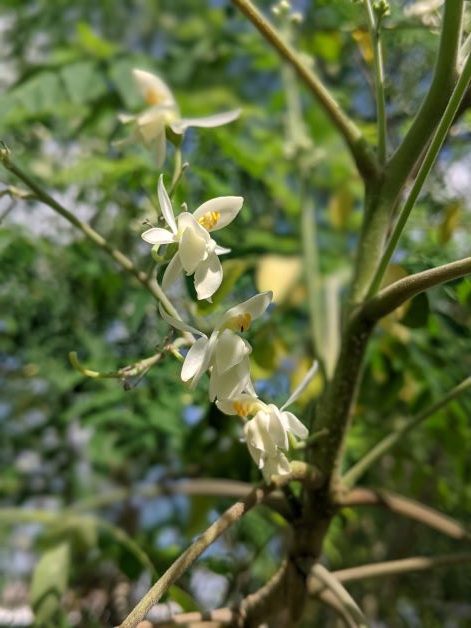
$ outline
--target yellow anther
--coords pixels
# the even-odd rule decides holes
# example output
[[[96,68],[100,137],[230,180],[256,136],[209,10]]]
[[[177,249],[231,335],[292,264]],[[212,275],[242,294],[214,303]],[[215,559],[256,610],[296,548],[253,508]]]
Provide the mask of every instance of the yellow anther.
[[[233,408],[235,412],[238,416],[245,417],[249,414],[249,404],[237,401],[236,400],[233,404]]]
[[[164,95],[156,89],[155,88],[151,88],[146,91],[145,100],[147,104],[152,105],[157,105],[163,101]]]
[[[199,224],[208,230],[214,227],[218,222],[221,216],[220,212],[214,211],[210,211],[205,214],[198,219]]]
[[[231,329],[235,331],[242,332],[246,331],[250,326],[252,319],[251,314],[247,312],[242,314],[235,316],[228,321],[225,326],[226,328]]]

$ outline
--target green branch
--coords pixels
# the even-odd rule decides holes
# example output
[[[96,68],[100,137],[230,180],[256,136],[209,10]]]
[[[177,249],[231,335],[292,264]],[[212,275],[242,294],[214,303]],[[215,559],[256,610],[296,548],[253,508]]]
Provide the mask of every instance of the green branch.
[[[375,296],[364,304],[361,309],[361,313],[369,320],[376,321],[392,312],[413,297],[426,290],[439,285],[465,276],[471,274],[471,257],[463,259],[417,273],[403,278],[386,287]]]
[[[378,165],[369,145],[360,130],[343,110],[315,73],[308,67],[301,55],[288,44],[278,31],[262,14],[256,7],[251,0],[232,0],[233,4],[239,8],[266,39],[276,50],[284,60],[290,64],[321,105],[332,122],[343,137],[348,145],[356,163],[359,171],[365,179],[375,178],[378,170]]]
[[[387,452],[391,449],[404,437],[412,430],[418,426],[464,392],[471,389],[471,377],[469,377],[455,387],[442,398],[421,412],[415,417],[405,423],[379,441],[367,454],[346,472],[342,479],[344,484],[349,487],[355,484],[361,476]]]
[[[407,221],[425,181],[433,166],[443,145],[471,81],[471,54],[467,59],[462,72],[431,142],[406,201],[402,209],[376,273],[369,291],[370,296],[377,291]]]
[[[365,0],[369,32],[372,44],[374,65],[374,77],[377,115],[378,137],[378,153],[380,164],[384,165],[387,154],[387,125],[384,86],[384,71],[382,46],[380,34],[380,20],[375,17],[372,0]]]

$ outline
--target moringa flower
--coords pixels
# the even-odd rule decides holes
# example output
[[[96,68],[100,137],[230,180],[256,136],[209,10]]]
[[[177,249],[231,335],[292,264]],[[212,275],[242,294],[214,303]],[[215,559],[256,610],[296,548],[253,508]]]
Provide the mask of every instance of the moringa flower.
[[[181,118],[178,106],[170,89],[162,79],[155,75],[146,71],[135,69],[131,72],[143,99],[149,107],[143,113],[136,115],[123,114],[119,116],[120,121],[126,124],[134,123],[134,138],[144,144],[147,148],[155,150],[157,157],[157,167],[160,168],[164,164],[166,153],[166,129],[181,137],[188,127],[210,128],[220,126],[233,121],[241,114],[239,109],[205,117],[191,118]]]
[[[257,398],[250,378],[249,361],[249,355],[252,349],[249,343],[235,332],[245,332],[250,326],[252,321],[264,313],[271,301],[272,297],[272,292],[265,292],[257,295],[238,305],[231,308],[220,317],[212,333],[209,337],[202,332],[168,315],[162,307],[159,308],[162,317],[173,326],[182,331],[188,331],[196,335],[200,336],[188,351],[182,369],[181,376],[183,381],[189,381],[194,389],[205,371],[210,371],[209,396],[210,400],[231,398],[247,391],[253,398]]]
[[[187,275],[194,275],[194,283],[198,299],[208,299],[214,294],[221,284],[223,276],[222,266],[217,256],[231,251],[220,246],[210,237],[210,232],[220,229],[232,222],[238,214],[243,204],[243,197],[235,196],[218,197],[205,202],[192,214],[186,211],[179,214],[175,219],[171,202],[163,183],[163,176],[160,175],[158,186],[158,195],[161,211],[169,229],[157,228],[150,228],[142,234],[142,238],[147,242],[154,245],[160,245],[174,243],[178,243],[178,250],[167,267],[162,280],[162,286],[165,292],[184,269]]]
[[[249,393],[244,393],[225,399],[219,399],[216,403],[219,409],[224,413],[230,415],[238,415],[245,419],[253,414],[253,418],[247,421],[244,426],[244,436],[251,456],[263,474],[266,481],[270,481],[271,476],[275,474],[283,475],[290,472],[290,464],[283,451],[289,450],[289,435],[305,440],[308,435],[308,430],[300,420],[292,413],[284,410],[299,397],[317,371],[318,366],[315,362],[302,381],[284,405],[280,408],[273,404],[266,404],[255,396]]]

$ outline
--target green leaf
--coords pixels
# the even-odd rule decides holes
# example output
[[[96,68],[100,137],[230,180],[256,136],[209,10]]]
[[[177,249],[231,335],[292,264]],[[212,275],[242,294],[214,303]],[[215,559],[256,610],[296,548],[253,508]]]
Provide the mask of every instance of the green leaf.
[[[44,552],[34,570],[31,588],[31,602],[36,618],[35,625],[39,626],[46,625],[54,625],[53,622],[57,622],[60,615],[61,603],[61,599],[66,590],[69,576],[70,562],[70,548],[68,543],[64,542]]]
[[[97,70],[94,62],[90,61],[82,61],[65,67],[61,70],[60,74],[72,103],[79,105],[89,102],[100,96],[106,92],[106,84],[104,79]]]
[[[117,46],[106,40],[94,32],[90,25],[85,22],[79,22],[76,29],[77,43],[88,53],[100,59],[106,59],[112,57],[118,50]]]

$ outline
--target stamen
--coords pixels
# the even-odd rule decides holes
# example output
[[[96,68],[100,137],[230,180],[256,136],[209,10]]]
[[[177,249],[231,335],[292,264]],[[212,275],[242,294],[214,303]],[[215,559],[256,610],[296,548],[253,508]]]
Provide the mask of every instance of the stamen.
[[[162,100],[162,95],[159,91],[154,88],[150,89],[148,89],[145,96],[145,100],[147,104],[152,105],[158,105]]]
[[[214,211],[210,211],[212,212],[208,212],[198,219],[199,224],[208,230],[213,228],[218,222],[221,216],[220,212]]]

